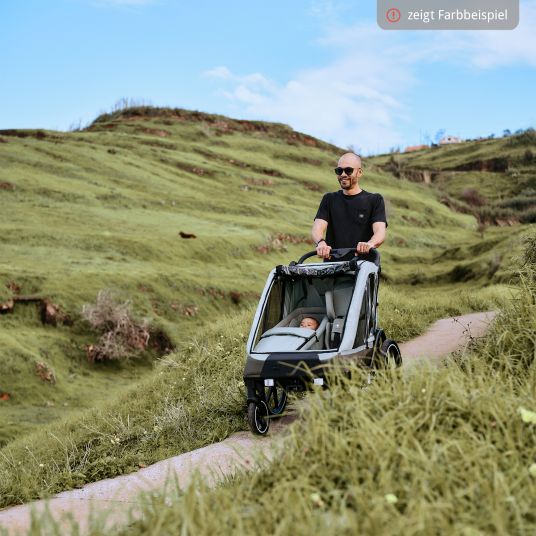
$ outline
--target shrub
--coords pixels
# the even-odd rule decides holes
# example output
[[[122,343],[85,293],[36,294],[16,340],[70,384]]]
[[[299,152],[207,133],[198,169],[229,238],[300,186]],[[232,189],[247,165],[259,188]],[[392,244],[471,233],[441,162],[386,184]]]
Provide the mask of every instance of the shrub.
[[[461,195],[461,199],[471,206],[482,206],[486,204],[486,200],[476,189],[470,188],[463,191]]]
[[[149,327],[147,321],[140,322],[134,319],[132,315],[130,301],[118,302],[111,290],[100,290],[95,304],[84,304],[82,314],[93,329],[102,334],[97,344],[87,347],[87,355],[90,362],[112,360],[125,360],[143,351],[147,346],[149,339]]]
[[[524,131],[516,131],[515,135],[508,138],[506,145],[509,146],[514,146],[534,144],[536,143],[536,132],[533,128],[529,128]]]

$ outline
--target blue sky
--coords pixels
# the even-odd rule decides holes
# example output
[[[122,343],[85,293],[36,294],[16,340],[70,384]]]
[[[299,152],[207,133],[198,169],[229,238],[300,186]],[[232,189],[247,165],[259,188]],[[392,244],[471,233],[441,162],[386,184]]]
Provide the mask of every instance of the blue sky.
[[[345,147],[350,145],[366,154],[419,143],[439,130],[466,138],[536,126],[536,0],[521,0],[521,22],[514,31],[446,32],[386,32],[376,26],[376,3],[372,0],[274,0],[267,2],[234,0],[227,2],[204,0],[1,0],[0,13],[0,128],[44,128],[65,130],[79,121],[86,124],[121,98],[143,99],[155,105],[181,107],[244,118],[277,121]]]

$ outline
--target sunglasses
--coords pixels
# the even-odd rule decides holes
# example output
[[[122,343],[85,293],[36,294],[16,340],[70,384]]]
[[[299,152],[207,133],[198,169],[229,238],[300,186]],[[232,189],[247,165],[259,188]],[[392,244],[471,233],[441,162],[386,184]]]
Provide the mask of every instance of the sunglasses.
[[[334,167],[335,174],[338,176],[340,176],[344,173],[349,176],[350,175],[354,172],[354,168],[350,167],[346,167],[344,168],[340,167],[336,167],[335,169]]]

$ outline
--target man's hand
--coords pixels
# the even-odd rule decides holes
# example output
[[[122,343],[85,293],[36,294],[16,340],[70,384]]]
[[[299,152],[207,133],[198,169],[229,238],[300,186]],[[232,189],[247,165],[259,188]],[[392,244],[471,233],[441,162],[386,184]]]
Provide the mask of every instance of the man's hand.
[[[323,241],[317,246],[316,251],[318,256],[327,259],[330,257],[330,253],[332,248],[324,241]]]
[[[367,242],[359,242],[356,248],[356,252],[360,254],[365,254],[369,253],[370,249],[374,247],[374,245]]]

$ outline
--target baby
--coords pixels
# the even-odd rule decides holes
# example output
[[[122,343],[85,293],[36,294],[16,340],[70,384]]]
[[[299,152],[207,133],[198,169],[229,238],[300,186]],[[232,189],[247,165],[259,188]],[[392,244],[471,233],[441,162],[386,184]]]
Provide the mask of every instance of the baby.
[[[319,325],[319,323],[315,318],[309,317],[305,317],[301,320],[300,325],[301,328],[306,328],[311,329],[316,331]]]

